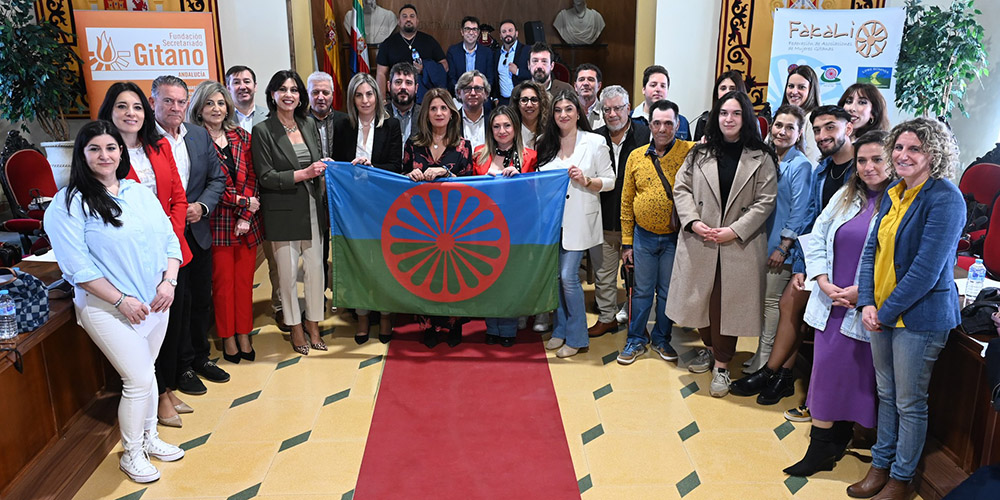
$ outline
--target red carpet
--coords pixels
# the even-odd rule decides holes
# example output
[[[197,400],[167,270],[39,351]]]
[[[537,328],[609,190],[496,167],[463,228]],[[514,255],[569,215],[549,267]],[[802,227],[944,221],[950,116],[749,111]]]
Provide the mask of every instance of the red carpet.
[[[484,344],[485,326],[482,320],[465,324],[463,343],[453,349],[443,342],[430,351],[421,343],[415,324],[399,329],[389,348],[354,498],[358,500],[395,498],[478,499],[581,498],[542,342],[530,331],[519,332],[517,345],[510,348]]]

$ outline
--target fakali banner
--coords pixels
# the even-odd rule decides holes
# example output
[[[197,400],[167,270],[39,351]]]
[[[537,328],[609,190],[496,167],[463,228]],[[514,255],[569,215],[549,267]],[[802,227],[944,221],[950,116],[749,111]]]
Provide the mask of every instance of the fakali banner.
[[[514,317],[554,310],[558,304],[558,259],[563,212],[569,179],[564,170],[521,174],[511,177],[471,176],[416,183],[404,176],[370,167],[327,161],[326,177],[333,253],[331,286],[334,306],[394,312],[467,317]]]
[[[820,79],[820,96],[822,104],[836,104],[846,88],[857,82],[869,83],[880,89],[887,104],[890,121],[898,115],[894,102],[895,68],[899,53],[905,17],[905,8],[882,8],[854,10],[819,10],[779,9],[775,10],[768,87],[768,100],[775,108],[782,100],[788,72],[798,66],[810,65]]]
[[[162,75],[173,75],[185,80],[191,91],[202,81],[219,79],[216,57],[216,35],[212,13],[77,11],[74,15],[89,103],[91,118],[95,118],[106,91],[114,83],[120,81],[134,81],[149,95],[152,80]]]

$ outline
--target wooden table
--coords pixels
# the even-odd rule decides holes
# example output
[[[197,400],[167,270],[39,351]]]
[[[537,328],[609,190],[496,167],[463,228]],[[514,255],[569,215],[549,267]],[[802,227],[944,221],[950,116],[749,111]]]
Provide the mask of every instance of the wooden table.
[[[14,369],[12,354],[0,358],[0,498],[70,498],[92,473],[118,439],[116,412],[120,379],[83,329],[77,325],[71,299],[50,300],[49,320],[37,330],[19,335],[16,346],[23,356],[23,374]],[[17,266],[48,284],[60,278],[58,267],[53,263],[23,262]]]

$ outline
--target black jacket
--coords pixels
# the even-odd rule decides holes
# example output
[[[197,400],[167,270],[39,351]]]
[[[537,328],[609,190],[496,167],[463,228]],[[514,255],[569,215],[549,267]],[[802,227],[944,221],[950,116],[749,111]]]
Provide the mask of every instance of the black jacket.
[[[621,232],[621,220],[620,216],[621,198],[625,173],[625,165],[630,154],[633,150],[648,145],[650,141],[650,133],[648,127],[634,120],[630,120],[630,128],[627,132],[618,158],[614,158],[614,149],[610,135],[610,131],[606,125],[599,128],[594,132],[604,137],[608,145],[612,159],[612,166],[616,175],[616,182],[613,190],[600,193],[603,224],[604,230]]]

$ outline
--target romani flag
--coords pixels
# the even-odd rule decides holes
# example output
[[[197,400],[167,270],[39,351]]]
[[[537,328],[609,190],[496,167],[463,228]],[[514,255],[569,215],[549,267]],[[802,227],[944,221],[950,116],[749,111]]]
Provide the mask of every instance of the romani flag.
[[[341,86],[340,73],[340,49],[337,34],[336,15],[333,4],[333,0],[324,0],[324,14],[326,34],[326,39],[324,47],[323,64],[323,71],[331,75],[333,80],[333,87],[332,106],[338,110],[343,110],[344,104],[344,99]]]
[[[569,180],[564,171],[526,173],[509,178],[486,176],[466,177],[416,183],[406,177],[370,167],[330,161],[326,173],[333,249],[332,282],[334,306],[406,313],[474,317],[510,317],[550,311],[557,307],[558,258],[564,200]]]
[[[352,42],[352,50],[354,53],[352,60],[352,69],[354,73],[364,72],[366,73],[370,72],[366,39],[363,7],[361,0],[353,0],[354,17],[355,21],[351,34]]]

